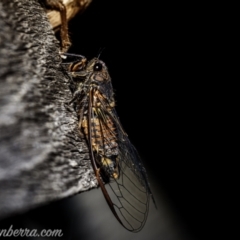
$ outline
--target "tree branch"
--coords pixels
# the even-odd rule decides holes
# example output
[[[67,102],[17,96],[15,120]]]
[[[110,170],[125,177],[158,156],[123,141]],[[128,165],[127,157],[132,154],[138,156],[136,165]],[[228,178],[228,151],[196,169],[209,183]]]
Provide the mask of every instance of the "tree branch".
[[[80,138],[77,126],[77,115],[71,105],[66,104],[72,97],[69,87],[70,78],[61,66],[61,59],[59,55],[59,45],[45,12],[37,0],[11,0],[0,1],[0,24],[1,28],[0,35],[0,219],[35,207],[45,203],[81,192],[97,186],[89,158],[89,151],[84,139]]]

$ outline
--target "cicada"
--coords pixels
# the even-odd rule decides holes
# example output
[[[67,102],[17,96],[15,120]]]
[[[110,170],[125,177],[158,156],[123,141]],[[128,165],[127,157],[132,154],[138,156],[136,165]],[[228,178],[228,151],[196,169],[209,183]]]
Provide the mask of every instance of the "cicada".
[[[145,168],[137,151],[130,141],[120,122],[115,109],[115,105],[114,94],[111,79],[107,67],[104,62],[95,57],[89,61],[83,56],[80,55],[66,54],[66,56],[78,56],[79,60],[73,62],[69,65],[68,70],[73,79],[74,85],[74,90],[73,97],[70,103],[74,103],[79,119],[78,124],[80,131],[87,140],[89,146],[91,161],[97,180],[110,209],[120,224],[128,230],[134,232],[140,231],[143,227],[146,221],[148,213],[150,195],[154,201],[150,188]]]

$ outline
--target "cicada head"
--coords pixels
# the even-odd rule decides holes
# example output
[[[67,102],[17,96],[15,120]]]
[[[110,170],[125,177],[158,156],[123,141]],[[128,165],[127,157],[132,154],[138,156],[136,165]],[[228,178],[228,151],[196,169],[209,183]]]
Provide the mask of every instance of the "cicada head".
[[[106,67],[105,63],[97,58],[92,58],[94,59],[90,60],[88,64],[87,63],[86,71],[91,72],[91,76],[90,78],[92,82],[98,85],[99,83],[100,85],[110,81],[110,78],[107,67]]]

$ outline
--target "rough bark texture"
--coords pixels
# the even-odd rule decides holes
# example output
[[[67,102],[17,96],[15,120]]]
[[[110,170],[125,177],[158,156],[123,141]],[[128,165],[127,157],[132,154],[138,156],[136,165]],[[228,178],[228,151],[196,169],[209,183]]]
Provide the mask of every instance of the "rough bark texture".
[[[77,115],[72,106],[65,104],[73,97],[69,88],[70,78],[61,66],[61,59],[59,55],[59,44],[49,23],[45,12],[37,0],[2,0],[0,4],[0,124],[0,219],[35,207],[45,203],[81,192],[97,186],[89,158],[89,153],[85,140],[79,137],[77,125]]]

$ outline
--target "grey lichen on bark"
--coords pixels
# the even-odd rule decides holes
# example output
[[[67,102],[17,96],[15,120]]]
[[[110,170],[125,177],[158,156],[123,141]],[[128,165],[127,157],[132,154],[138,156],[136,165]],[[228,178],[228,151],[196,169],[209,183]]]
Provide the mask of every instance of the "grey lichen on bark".
[[[96,181],[89,158],[89,151],[85,140],[80,138],[77,122],[77,114],[71,105],[66,104],[71,100],[72,96],[69,86],[71,79],[61,65],[61,58],[59,54],[59,43],[56,39],[54,33],[44,10],[37,0],[2,0],[0,4],[0,131],[0,219],[28,210],[37,206],[81,192],[97,186]]]

